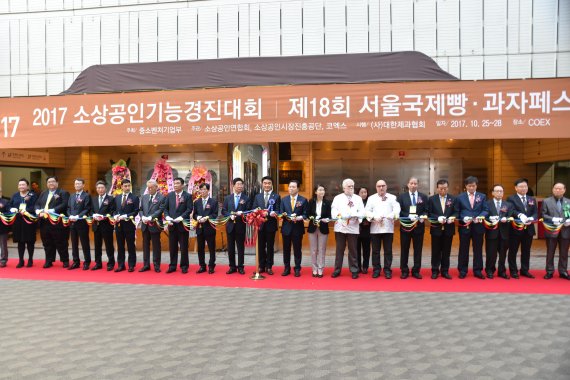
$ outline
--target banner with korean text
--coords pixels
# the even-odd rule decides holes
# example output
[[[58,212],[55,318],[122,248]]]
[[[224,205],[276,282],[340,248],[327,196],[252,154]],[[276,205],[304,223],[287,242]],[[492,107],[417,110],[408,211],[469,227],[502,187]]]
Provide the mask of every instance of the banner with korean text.
[[[570,138],[570,78],[551,79],[393,83],[224,88],[191,90],[12,98],[0,98],[0,148],[29,148],[127,145],[315,141],[333,141],[475,139]]]

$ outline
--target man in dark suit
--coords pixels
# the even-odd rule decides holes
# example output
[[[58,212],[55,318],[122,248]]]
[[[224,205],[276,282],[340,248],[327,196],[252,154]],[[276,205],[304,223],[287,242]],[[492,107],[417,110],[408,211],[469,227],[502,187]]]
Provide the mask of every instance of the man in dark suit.
[[[147,181],[147,188],[148,192],[141,197],[141,201],[139,215],[141,218],[141,229],[143,240],[143,266],[138,272],[144,272],[150,270],[150,246],[152,242],[154,272],[158,273],[162,270],[160,269],[161,259],[161,244],[160,235],[162,231],[160,227],[156,224],[156,220],[161,220],[164,208],[164,196],[158,190],[158,185],[156,181],[152,179]]]
[[[507,253],[509,245],[510,227],[510,223],[508,219],[513,216],[514,209],[513,205],[503,199],[504,190],[501,184],[495,184],[492,192],[493,198],[489,200],[487,204],[489,213],[489,221],[498,224],[496,229],[487,229],[485,239],[486,262],[485,269],[487,278],[492,279],[496,268],[497,254],[498,252],[498,276],[505,279],[509,279],[505,266]]]
[[[115,213],[114,217],[118,256],[117,259],[118,263],[118,267],[114,272],[120,272],[125,270],[125,242],[126,242],[128,253],[128,271],[133,273],[136,263],[136,251],[135,242],[136,226],[133,219],[139,213],[139,198],[131,193],[131,183],[129,179],[124,179],[121,184],[122,190],[122,194],[115,197]]]
[[[222,215],[231,217],[226,226],[226,231],[228,239],[228,248],[229,270],[225,273],[231,274],[236,272],[235,250],[237,244],[238,258],[237,270],[241,275],[245,274],[244,265],[245,238],[246,234],[246,225],[242,218],[243,212],[249,210],[250,202],[248,196],[243,193],[243,180],[240,178],[234,178],[232,182],[233,186],[233,193],[225,197],[222,210]]]
[[[263,273],[267,270],[268,275],[273,275],[272,267],[274,263],[274,247],[275,237],[278,227],[277,213],[280,209],[281,199],[279,195],[273,191],[273,180],[270,176],[262,177],[262,185],[263,191],[255,196],[252,209],[260,208],[268,211],[268,216],[266,221],[260,227],[257,237],[258,241],[259,265],[259,272]]]
[[[476,191],[478,183],[477,177],[469,176],[464,181],[466,192],[462,193],[455,198],[454,205],[457,216],[463,224],[460,224],[459,229],[460,245],[459,249],[458,262],[459,278],[464,279],[467,275],[469,263],[469,249],[472,242],[473,248],[473,270],[475,278],[485,279],[483,272],[483,255],[482,251],[485,228],[480,218],[486,218],[488,215],[487,203],[485,194]]]
[[[69,196],[68,192],[58,188],[58,179],[54,176],[49,176],[46,181],[47,189],[39,197],[35,205],[36,213],[40,219],[40,234],[44,248],[46,257],[44,268],[48,268],[52,267],[55,260],[57,251],[64,268],[69,268],[69,263],[68,242],[69,232],[61,221],[54,225],[48,220],[48,213],[62,215],[67,215],[67,211]]]
[[[283,251],[284,271],[281,276],[288,276],[291,271],[291,247],[293,245],[295,265],[294,272],[296,277],[300,276],[302,257],[302,244],[303,236],[305,232],[304,221],[307,217],[308,213],[308,202],[304,197],[298,194],[299,190],[299,180],[291,180],[289,183],[289,194],[282,199],[280,209],[280,213],[286,213],[287,217],[284,218],[281,230],[283,243]]]
[[[166,273],[171,273],[176,271],[178,260],[178,252],[180,249],[180,268],[183,274],[188,273],[189,265],[188,245],[189,237],[189,233],[184,227],[183,220],[188,219],[193,210],[192,195],[183,190],[184,183],[184,179],[178,177],[173,180],[174,191],[169,193],[165,201],[164,213],[167,223],[168,221],[170,261],[169,267]]]
[[[71,239],[73,263],[69,268],[69,270],[80,268],[79,245],[80,239],[84,258],[83,270],[88,270],[90,266],[91,258],[89,234],[89,226],[85,218],[91,214],[91,198],[84,190],[85,182],[83,178],[75,178],[74,187],[76,191],[74,195],[69,197],[68,206],[68,212],[70,224],[69,226]]]
[[[411,221],[420,220],[412,231],[407,231],[405,227],[400,224],[401,265],[401,279],[405,279],[409,277],[409,271],[408,262],[410,245],[413,241],[414,259],[414,264],[412,270],[412,276],[417,279],[421,279],[421,263],[425,226],[423,216],[427,216],[428,212],[428,196],[417,191],[418,187],[418,179],[412,176],[407,183],[408,191],[399,195],[397,200],[401,207],[400,218],[407,218]]]
[[[554,257],[557,245],[559,249],[558,270],[560,278],[570,280],[567,269],[568,261],[568,254],[570,243],[570,199],[564,197],[566,186],[559,182],[554,184],[552,191],[552,196],[545,199],[542,204],[542,216],[545,222],[558,227],[562,225],[561,229],[557,231],[550,231],[545,228],[545,234],[547,250],[545,279],[552,279],[555,268],[554,265]]]
[[[521,253],[521,266],[520,275],[530,278],[535,278],[529,271],[530,267],[530,254],[534,233],[535,235],[535,226],[531,223],[537,220],[538,216],[538,209],[535,197],[527,196],[528,188],[528,180],[524,178],[520,178],[515,181],[515,188],[516,194],[512,195],[507,199],[514,207],[516,216],[524,225],[522,229],[518,229],[511,225],[510,238],[510,243],[508,255],[509,270],[512,278],[519,279],[519,274],[516,259],[517,253],[520,245]]]
[[[453,238],[455,234],[455,226],[454,221],[457,216],[453,207],[454,197],[448,194],[449,182],[445,179],[439,179],[436,184],[437,187],[436,194],[429,198],[428,211],[429,218],[434,221],[430,227],[432,258],[431,257],[432,273],[431,278],[436,280],[441,271],[441,277],[448,279],[452,279],[449,273],[450,261],[450,256]]]
[[[102,249],[104,241],[108,261],[107,264],[107,271],[113,271],[115,264],[113,238],[113,232],[114,228],[108,219],[115,214],[115,204],[114,199],[110,194],[108,196],[105,181],[99,180],[96,184],[97,195],[92,198],[93,217],[92,228],[94,235],[94,245],[95,265],[91,270],[98,270],[102,268]]]
[[[210,224],[209,220],[218,218],[218,201],[210,197],[210,185],[207,183],[203,183],[199,186],[200,194],[200,198],[196,199],[193,206],[194,212],[192,218],[198,222],[196,229],[198,251],[199,267],[197,274],[206,272],[205,249],[206,242],[209,249],[208,274],[214,274],[216,263],[216,229]]]

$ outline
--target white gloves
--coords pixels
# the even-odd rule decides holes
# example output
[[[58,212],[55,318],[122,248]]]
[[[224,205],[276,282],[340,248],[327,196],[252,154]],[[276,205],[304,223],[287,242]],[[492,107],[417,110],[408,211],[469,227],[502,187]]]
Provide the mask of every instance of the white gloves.
[[[274,211],[273,210],[270,214],[271,217],[276,217],[277,215],[278,214]]]
[[[413,222],[417,220],[418,218],[418,216],[416,215],[409,215],[409,219]]]
[[[463,218],[463,222],[466,223],[467,223],[473,219],[472,217],[466,216]]]
[[[452,216],[448,218],[447,219],[447,223],[450,224],[454,223],[455,219],[455,218],[456,217]]]
[[[557,226],[561,224],[563,220],[563,218],[555,217],[553,217],[552,220],[553,224]]]
[[[502,217],[504,218],[501,218],[501,222],[503,223],[507,222],[507,218],[506,217]]]
[[[570,227],[570,219],[566,219],[565,223],[564,221],[564,226],[568,227],[569,225]]]
[[[10,211],[11,213],[15,213],[19,210],[16,208],[10,208],[9,212]]]
[[[297,221],[302,221],[303,220],[303,216],[298,216],[294,219]]]
[[[498,221],[499,220],[499,216],[491,216],[490,215],[489,220],[494,223]]]
[[[438,222],[442,224],[444,223],[446,219],[445,216],[439,216],[438,218]]]
[[[235,221],[236,216],[234,215],[236,214],[232,214],[231,216],[230,214],[230,219],[233,221]]]
[[[75,221],[74,222],[78,220],[79,218],[79,217],[75,215],[71,215],[70,217],[69,215],[69,220],[71,221]]]
[[[175,223],[179,223],[179,222],[183,221],[183,220],[182,216],[180,216],[173,220]]]
[[[243,213],[243,211],[238,211],[235,213],[239,216],[241,216]]]
[[[525,215],[521,213],[518,216],[522,223],[526,224],[528,220],[528,217]]]
[[[322,223],[329,223],[330,221],[330,219],[328,218],[324,218],[320,220]]]
[[[169,216],[166,216],[165,220],[169,222],[172,222],[173,220],[173,218]]]

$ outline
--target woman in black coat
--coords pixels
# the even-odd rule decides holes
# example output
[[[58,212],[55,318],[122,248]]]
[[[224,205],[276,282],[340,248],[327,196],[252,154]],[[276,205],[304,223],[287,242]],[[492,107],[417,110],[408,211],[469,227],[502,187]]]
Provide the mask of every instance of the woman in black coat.
[[[327,241],[329,230],[328,224],[331,217],[331,204],[328,200],[324,199],[325,193],[325,186],[317,184],[314,189],[313,196],[308,205],[309,209],[308,215],[310,219],[309,222],[308,231],[312,262],[312,269],[313,277],[317,277],[322,278],[325,261]]]
[[[18,249],[19,261],[16,268],[20,268],[24,266],[24,254],[27,247],[28,259],[27,267],[33,267],[33,262],[34,246],[36,239],[36,231],[37,223],[27,223],[30,221],[24,219],[24,212],[26,211],[30,214],[35,216],[34,206],[38,195],[29,190],[29,183],[27,179],[23,178],[18,181],[18,190],[12,197],[10,201],[10,208],[12,212],[18,212],[18,214],[12,228],[13,237],[13,241],[18,244]]]
[[[370,227],[370,223],[367,219],[363,219],[360,225],[360,231],[357,242],[357,260],[359,269],[362,273],[366,274],[368,271],[370,261],[371,243]],[[358,195],[362,198],[364,206],[366,206],[368,195],[368,188],[363,187],[359,189]]]

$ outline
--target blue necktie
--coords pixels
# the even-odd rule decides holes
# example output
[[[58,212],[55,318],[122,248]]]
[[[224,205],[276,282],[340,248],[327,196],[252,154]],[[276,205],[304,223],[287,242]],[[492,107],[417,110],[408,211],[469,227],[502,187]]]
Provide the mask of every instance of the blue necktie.
[[[412,206],[415,206],[416,204],[416,198],[415,193],[412,193]]]
[[[240,195],[239,197],[239,195],[235,195],[235,209],[237,210],[239,202]]]

